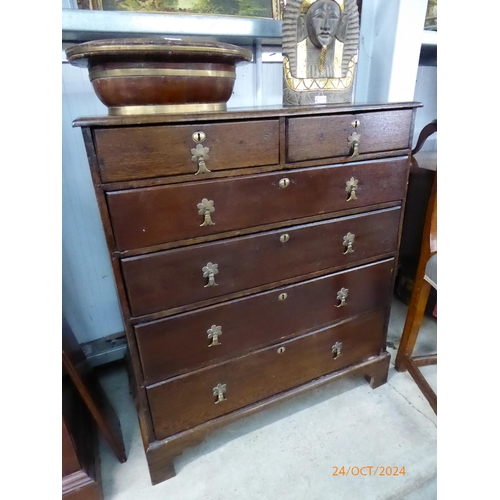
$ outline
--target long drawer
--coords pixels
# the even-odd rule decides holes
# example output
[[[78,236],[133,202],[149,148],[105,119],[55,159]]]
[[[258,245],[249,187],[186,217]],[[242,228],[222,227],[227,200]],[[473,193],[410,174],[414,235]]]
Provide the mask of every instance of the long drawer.
[[[145,383],[149,385],[185,372],[242,355],[251,350],[277,342],[292,335],[296,336],[342,320],[385,307],[391,291],[391,278],[395,260],[389,259],[384,261],[321,277],[296,284],[157,321],[141,324],[135,327],[136,337],[142,364]],[[345,289],[346,300],[341,308],[338,296]]]
[[[383,336],[385,317],[385,309],[352,320],[342,324],[311,333],[289,341],[278,344],[230,361],[171,379],[165,382],[147,388],[147,392],[156,438],[161,439],[204,422],[266,398],[380,353],[384,342]]]
[[[242,237],[122,259],[122,268],[132,316],[138,316],[179,307],[308,274],[337,267],[350,265],[363,260],[394,252],[396,248],[401,208],[396,207],[387,209],[264,233],[252,236]]]
[[[354,153],[354,140],[358,141],[358,148],[359,154],[371,153],[410,148],[409,139],[413,113],[412,109],[325,116],[295,117],[287,119],[287,161],[292,162],[322,158],[339,157],[347,157]]]
[[[204,162],[207,169],[213,172],[223,170],[254,166],[273,165],[279,163],[279,119],[253,120],[244,122],[210,123],[148,127],[128,127],[96,129],[93,133],[102,182],[108,182],[130,180],[182,174],[196,174],[199,168],[198,161],[192,161],[193,156],[198,159],[197,153],[193,154],[192,149],[200,148],[205,155]],[[206,137],[199,143],[198,138]]]
[[[354,164],[304,169],[277,173],[247,176],[229,179],[185,183],[111,192],[106,195],[117,249],[122,251],[246,228],[381,203],[402,200],[405,194],[408,162],[408,158],[396,158],[387,160],[364,162]],[[354,181],[354,196],[350,191]]]

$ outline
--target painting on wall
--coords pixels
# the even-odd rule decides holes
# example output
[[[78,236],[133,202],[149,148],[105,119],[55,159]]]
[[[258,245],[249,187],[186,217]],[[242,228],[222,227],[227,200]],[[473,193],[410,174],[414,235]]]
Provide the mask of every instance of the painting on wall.
[[[243,17],[254,17],[275,19],[279,19],[279,6],[280,0],[78,0],[78,8],[83,9],[113,11],[146,12],[165,13],[197,14],[218,15],[225,15]]]
[[[437,31],[437,0],[428,0],[427,10],[426,15],[424,29],[426,30]]]

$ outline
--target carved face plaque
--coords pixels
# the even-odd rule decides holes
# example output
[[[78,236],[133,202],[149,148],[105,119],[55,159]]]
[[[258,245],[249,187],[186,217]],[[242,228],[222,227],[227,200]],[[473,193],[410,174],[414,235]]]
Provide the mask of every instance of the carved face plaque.
[[[313,45],[317,48],[328,47],[334,42],[340,23],[341,17],[340,6],[335,1],[327,0],[317,0],[308,10],[306,16],[306,27],[308,36]]]
[[[283,16],[283,42],[282,46],[284,75],[284,105],[305,105],[331,103],[351,103],[355,69],[357,61],[359,38],[359,16],[356,0],[288,0]]]

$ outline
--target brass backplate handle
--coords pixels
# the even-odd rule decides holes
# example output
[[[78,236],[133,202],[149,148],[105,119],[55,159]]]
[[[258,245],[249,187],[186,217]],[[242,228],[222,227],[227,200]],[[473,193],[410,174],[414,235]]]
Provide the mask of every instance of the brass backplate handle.
[[[355,234],[348,232],[343,238],[343,245],[346,246],[346,250],[342,253],[345,255],[349,253],[354,253],[353,245],[354,243],[355,238]]]
[[[341,288],[341,290],[339,290],[337,294],[337,298],[340,302],[340,304],[336,305],[334,306],[338,308],[339,308],[347,305],[346,300],[348,293],[349,290],[345,288]]]
[[[347,201],[357,200],[358,199],[356,193],[358,189],[358,183],[359,181],[353,177],[352,177],[347,181],[346,182],[346,186],[345,191],[350,195],[347,199]]]
[[[212,341],[211,342],[208,346],[208,347],[212,347],[217,346],[222,344],[219,340],[219,339],[222,334],[222,326],[212,325],[210,329],[207,330],[207,338]]]
[[[215,281],[215,275],[219,273],[218,266],[218,264],[214,264],[210,262],[209,262],[202,268],[203,276],[204,278],[208,277],[208,283],[203,287],[207,288],[205,287],[217,286],[217,283]]]
[[[359,144],[361,135],[354,131],[348,138],[348,143],[351,149],[352,149],[352,153],[350,157],[351,158],[358,156],[359,156]]]
[[[202,146],[199,142],[196,147],[191,149],[192,157],[192,161],[198,164],[198,170],[195,175],[202,173],[208,173],[212,172],[207,168],[205,161],[209,159],[208,153],[210,148]]]
[[[332,351],[333,359],[335,359],[342,355],[342,342],[336,342],[332,347]]]
[[[223,396],[226,392],[226,384],[222,384],[218,383],[216,387],[213,388],[213,395],[217,397],[217,399],[214,404],[217,404],[227,399]]]
[[[214,202],[213,200],[209,200],[204,197],[201,202],[197,204],[198,214],[204,216],[204,220],[200,227],[212,225],[215,225],[210,215],[215,211]]]

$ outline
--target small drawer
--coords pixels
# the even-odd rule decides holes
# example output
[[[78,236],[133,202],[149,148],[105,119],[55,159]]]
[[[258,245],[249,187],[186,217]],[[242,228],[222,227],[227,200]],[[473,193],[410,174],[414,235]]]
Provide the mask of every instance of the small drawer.
[[[147,388],[147,392],[156,438],[162,439],[212,419],[305,383],[380,353],[383,347],[386,310],[381,310],[341,324],[308,334],[290,341],[280,343],[227,362],[174,378]]]
[[[205,155],[203,159],[205,168],[212,172],[254,166],[273,165],[279,163],[279,120],[253,120],[242,122],[204,123],[148,127],[103,128],[94,130],[94,141],[102,182],[124,181],[182,174],[192,174],[194,179],[202,178],[204,174],[195,175],[200,169],[198,152],[192,150],[198,148]]]
[[[137,342],[142,364],[145,384],[149,385],[192,370],[242,355],[251,350],[331,324],[387,306],[390,297],[394,259],[384,261],[333,274],[214,306],[156,321],[135,326]],[[346,296],[342,306],[338,297],[343,295],[343,289]]]
[[[413,110],[408,109],[340,115],[324,116],[300,117],[289,118],[287,122],[287,162],[294,162],[326,158],[349,157],[354,153],[354,139],[358,142],[358,155],[385,151],[410,149],[409,139],[412,122]]]
[[[251,236],[241,237],[122,259],[121,263],[132,315],[138,316],[188,305],[323,270],[354,264],[359,261],[394,252],[397,247],[398,230],[401,210],[397,207],[363,214],[292,227]]]
[[[254,175],[235,178],[178,184],[111,192],[106,195],[117,250],[130,250],[252,227],[381,203],[402,200],[405,194],[408,168],[407,157],[355,163],[342,166],[317,167],[270,174]]]

